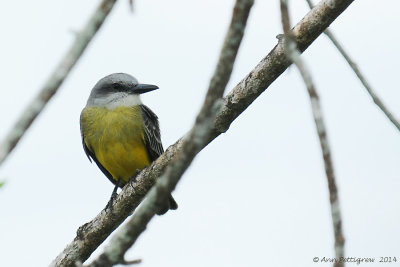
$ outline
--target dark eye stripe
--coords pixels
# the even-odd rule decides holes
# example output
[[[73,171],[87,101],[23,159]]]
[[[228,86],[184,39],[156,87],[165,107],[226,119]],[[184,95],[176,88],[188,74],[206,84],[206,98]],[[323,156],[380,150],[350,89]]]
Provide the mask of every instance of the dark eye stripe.
[[[114,83],[112,86],[113,89],[117,91],[122,91],[126,90],[125,86],[119,83]]]

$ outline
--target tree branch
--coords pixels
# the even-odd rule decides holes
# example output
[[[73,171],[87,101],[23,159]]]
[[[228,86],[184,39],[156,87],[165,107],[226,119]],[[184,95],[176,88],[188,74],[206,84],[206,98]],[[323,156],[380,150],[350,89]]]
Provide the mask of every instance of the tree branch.
[[[337,259],[344,257],[344,238],[342,230],[342,220],[335,177],[331,154],[325,123],[324,121],[319,97],[313,82],[309,71],[302,59],[300,57],[300,53],[297,49],[290,30],[290,22],[289,13],[287,5],[287,0],[280,0],[281,6],[282,22],[285,35],[283,38],[285,45],[285,52],[290,59],[297,67],[302,77],[307,89],[310,99],[313,116],[315,123],[323,156],[324,164],[329,188],[331,212],[333,226],[334,230],[335,248],[335,255]],[[340,267],[344,267],[344,262],[335,262],[333,266]]]
[[[375,91],[368,82],[364,75],[362,74],[357,65],[350,57],[348,53],[344,49],[343,47],[329,29],[326,29],[324,32],[327,37],[331,40],[334,45],[345,59],[354,72],[357,76],[370,96],[374,102],[394,125],[400,131],[400,123],[389,110],[375,92]],[[313,8],[313,4],[312,4],[311,0],[306,0],[311,10]]]
[[[31,101],[14,126],[0,145],[0,165],[3,163],[18,143],[30,126],[42,111],[51,98],[53,97],[83,53],[92,39],[100,28],[115,4],[116,0],[102,0],[89,20],[87,24],[77,36],[71,47],[47,81],[42,88],[37,96]]]
[[[181,152],[183,137],[167,149],[158,159],[140,173],[135,181],[124,187],[114,203],[112,210],[104,210],[91,221],[78,229],[76,237],[49,266],[74,266],[76,261],[85,261],[91,254],[110,234],[117,227],[130,215],[163,172],[166,166]],[[291,63],[284,54],[284,48],[281,40],[264,59],[223,99],[223,104],[216,117],[211,134],[207,143],[213,140],[228,129],[230,125],[260,94],[266,90],[271,83],[280,76]],[[300,51],[304,51],[354,0],[323,0],[312,10],[293,28],[292,32]]]
[[[249,13],[254,1],[252,0],[237,0],[234,9],[230,26],[227,33],[220,55],[218,63],[207,92],[204,103],[194,125],[189,133],[183,140],[180,152],[174,161],[167,167],[165,172],[157,181],[155,185],[149,192],[146,198],[140,207],[129,220],[126,224],[119,229],[101,255],[88,266],[93,267],[106,267],[113,266],[124,261],[124,256],[126,252],[135,242],[141,233],[145,230],[147,225],[157,212],[159,206],[168,201],[168,197],[173,190],[185,171],[190,165],[193,159],[208,142],[210,134],[217,112],[221,106],[221,100],[223,93],[230,78],[235,60],[244,32]]]
[[[130,11],[133,13],[134,11],[134,0],[129,0]]]

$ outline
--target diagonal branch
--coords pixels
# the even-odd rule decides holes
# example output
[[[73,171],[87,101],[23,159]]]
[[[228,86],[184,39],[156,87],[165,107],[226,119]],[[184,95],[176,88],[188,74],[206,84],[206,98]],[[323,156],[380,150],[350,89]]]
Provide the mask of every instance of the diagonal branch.
[[[103,211],[92,220],[79,228],[74,239],[57,257],[49,266],[74,266],[76,261],[85,261],[91,254],[135,209],[146,194],[155,183],[156,179],[161,176],[166,167],[181,153],[183,137],[167,149],[165,153],[138,175],[136,181],[124,187],[114,203],[112,211]],[[260,63],[226,96],[214,122],[213,128],[207,144],[229,129],[231,123],[262,93],[286,70],[291,63],[285,55],[283,43],[280,41]],[[300,51],[304,51],[353,1],[353,0],[323,0],[312,10],[293,28],[292,32]]]
[[[382,101],[375,92],[375,91],[361,72],[358,67],[356,63],[350,58],[349,54],[345,51],[343,47],[329,29],[326,29],[324,32],[327,37],[331,40],[334,45],[345,59],[359,79],[374,102],[382,111],[386,116],[394,125],[400,131],[400,123],[388,109]],[[306,0],[311,10],[313,7],[311,0]]]
[[[319,97],[313,82],[309,71],[302,59],[300,57],[300,53],[297,49],[290,30],[290,22],[289,13],[287,5],[287,0],[280,0],[281,6],[282,22],[285,35],[283,39],[285,44],[285,51],[290,60],[295,64],[299,71],[307,88],[310,99],[313,115],[322,151],[326,175],[329,189],[332,221],[334,230],[335,248],[335,253],[336,259],[344,258],[344,238],[342,230],[342,220],[334,171],[330,147],[326,130],[325,122],[324,121]],[[334,267],[343,267],[345,263],[339,262],[335,262]]]
[[[210,133],[218,110],[221,105],[221,99],[232,72],[236,56],[243,36],[250,10],[253,4],[254,0],[237,0],[234,9],[230,26],[227,33],[220,55],[216,69],[210,83],[204,103],[194,125],[189,133],[183,140],[181,150],[174,161],[166,168],[165,172],[157,181],[154,187],[152,187],[143,203],[126,224],[123,225],[112,238],[102,254],[88,266],[93,267],[106,267],[113,266],[124,261],[124,256],[127,250],[134,244],[141,233],[146,229],[147,225],[157,212],[158,206],[168,200],[168,197],[194,158],[208,142]]]
[[[52,74],[42,88],[37,96],[31,101],[14,126],[0,145],[0,165],[5,161],[8,156],[16,146],[25,133],[33,122],[39,115],[49,101],[55,94],[60,87],[91,41],[102,25],[115,4],[116,0],[102,0],[89,20],[87,24],[77,36],[71,47]]]

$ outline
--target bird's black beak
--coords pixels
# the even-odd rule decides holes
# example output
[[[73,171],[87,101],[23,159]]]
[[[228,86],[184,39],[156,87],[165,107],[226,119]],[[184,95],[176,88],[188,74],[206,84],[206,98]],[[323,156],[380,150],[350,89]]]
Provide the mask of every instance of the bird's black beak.
[[[141,94],[149,92],[154,90],[159,89],[159,87],[155,85],[145,84],[137,84],[136,86],[132,88],[132,93],[137,94]]]

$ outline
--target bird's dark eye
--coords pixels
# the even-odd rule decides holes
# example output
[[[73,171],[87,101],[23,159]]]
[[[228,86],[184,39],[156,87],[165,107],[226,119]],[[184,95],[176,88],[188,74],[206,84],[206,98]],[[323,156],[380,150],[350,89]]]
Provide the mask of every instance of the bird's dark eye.
[[[122,84],[118,83],[113,83],[112,87],[113,87],[114,90],[119,91],[123,91],[124,90],[124,86]]]

